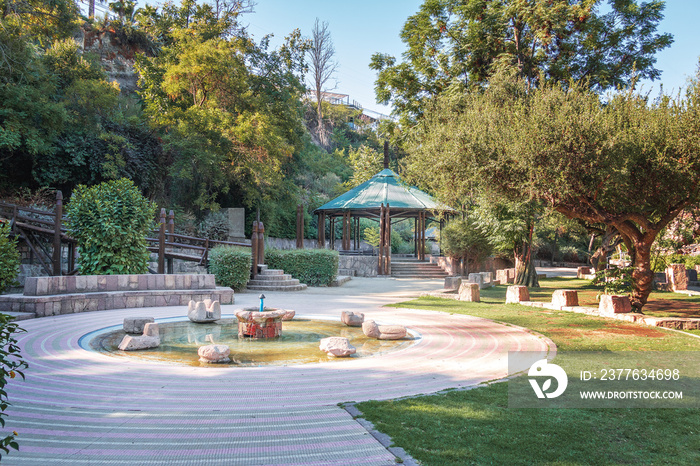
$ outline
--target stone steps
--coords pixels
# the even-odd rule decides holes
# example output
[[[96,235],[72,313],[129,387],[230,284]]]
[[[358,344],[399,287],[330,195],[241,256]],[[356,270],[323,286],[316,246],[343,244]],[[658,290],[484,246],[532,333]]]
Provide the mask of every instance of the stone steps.
[[[259,265],[260,272],[255,279],[251,279],[246,286],[247,290],[260,291],[300,291],[307,288],[307,284],[301,284],[298,279],[293,279],[290,274],[285,274],[283,270],[275,269],[269,269],[267,265]]]
[[[401,261],[392,262],[391,267],[391,276],[397,278],[408,278],[431,279],[443,279],[449,275],[439,266],[435,264],[414,260],[403,260]]]

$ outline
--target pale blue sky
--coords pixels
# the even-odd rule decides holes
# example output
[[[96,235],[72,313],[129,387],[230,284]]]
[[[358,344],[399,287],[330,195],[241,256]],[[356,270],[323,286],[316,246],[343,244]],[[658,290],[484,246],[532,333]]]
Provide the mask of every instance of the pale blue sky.
[[[304,36],[309,36],[316,18],[328,22],[335,48],[339,67],[336,92],[348,94],[366,108],[384,113],[391,111],[375,103],[374,86],[376,75],[368,66],[372,54],[376,52],[389,53],[399,58],[405,47],[398,36],[407,18],[418,10],[423,0],[355,0],[347,1],[325,0],[258,0],[254,13],[245,15],[241,20],[249,25],[249,32],[258,39],[271,32],[280,40],[295,28],[299,28]],[[674,45],[657,55],[657,68],[663,71],[661,78],[654,83],[645,83],[643,89],[658,93],[658,83],[663,83],[665,92],[684,86],[687,78],[695,73],[700,53],[700,42],[697,37],[700,26],[700,0],[667,0],[664,19],[658,31],[673,33]]]

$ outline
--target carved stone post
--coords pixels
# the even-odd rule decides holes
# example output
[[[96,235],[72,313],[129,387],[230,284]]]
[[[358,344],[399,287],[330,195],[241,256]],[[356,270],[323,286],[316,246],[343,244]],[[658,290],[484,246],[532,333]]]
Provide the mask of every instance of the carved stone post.
[[[258,221],[253,221],[252,227],[251,240],[251,274],[252,278],[256,278],[258,271],[257,261],[258,257]]]
[[[265,252],[264,235],[264,225],[262,221],[258,221],[258,259],[257,264],[262,265],[265,263],[264,256]]]

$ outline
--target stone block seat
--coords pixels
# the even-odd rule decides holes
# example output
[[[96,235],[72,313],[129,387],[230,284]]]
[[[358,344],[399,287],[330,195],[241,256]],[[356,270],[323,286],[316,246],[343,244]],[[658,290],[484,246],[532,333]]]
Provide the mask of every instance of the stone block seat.
[[[216,287],[214,274],[179,274],[175,275],[153,274],[136,275],[27,277],[23,294],[0,295],[0,312],[10,313],[18,319],[114,309],[171,306],[187,306],[190,300],[203,301],[207,299],[218,301],[222,304],[234,304],[234,292],[230,287]]]

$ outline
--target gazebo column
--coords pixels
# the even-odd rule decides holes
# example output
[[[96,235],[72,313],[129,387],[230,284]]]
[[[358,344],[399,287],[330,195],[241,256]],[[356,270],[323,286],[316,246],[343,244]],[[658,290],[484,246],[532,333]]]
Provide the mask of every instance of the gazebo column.
[[[417,217],[415,218],[414,219],[414,257],[418,258],[418,217]]]
[[[331,216],[330,221],[330,248],[331,250],[335,250],[335,224],[336,218],[335,216]]]
[[[378,275],[384,275],[384,226],[385,216],[384,209],[384,204],[382,203],[380,208],[379,223],[379,245],[378,250],[378,267],[377,271]]]
[[[386,275],[391,275],[391,225],[390,208],[388,202],[385,211],[385,217],[386,215],[385,224],[385,262],[384,271]]]
[[[349,211],[343,213],[342,238],[342,244],[341,248],[346,251],[351,249],[350,245],[350,241],[351,225],[350,227],[351,220],[351,216]]]
[[[326,249],[325,240],[325,217],[327,216],[322,212],[318,214],[318,249]]]

